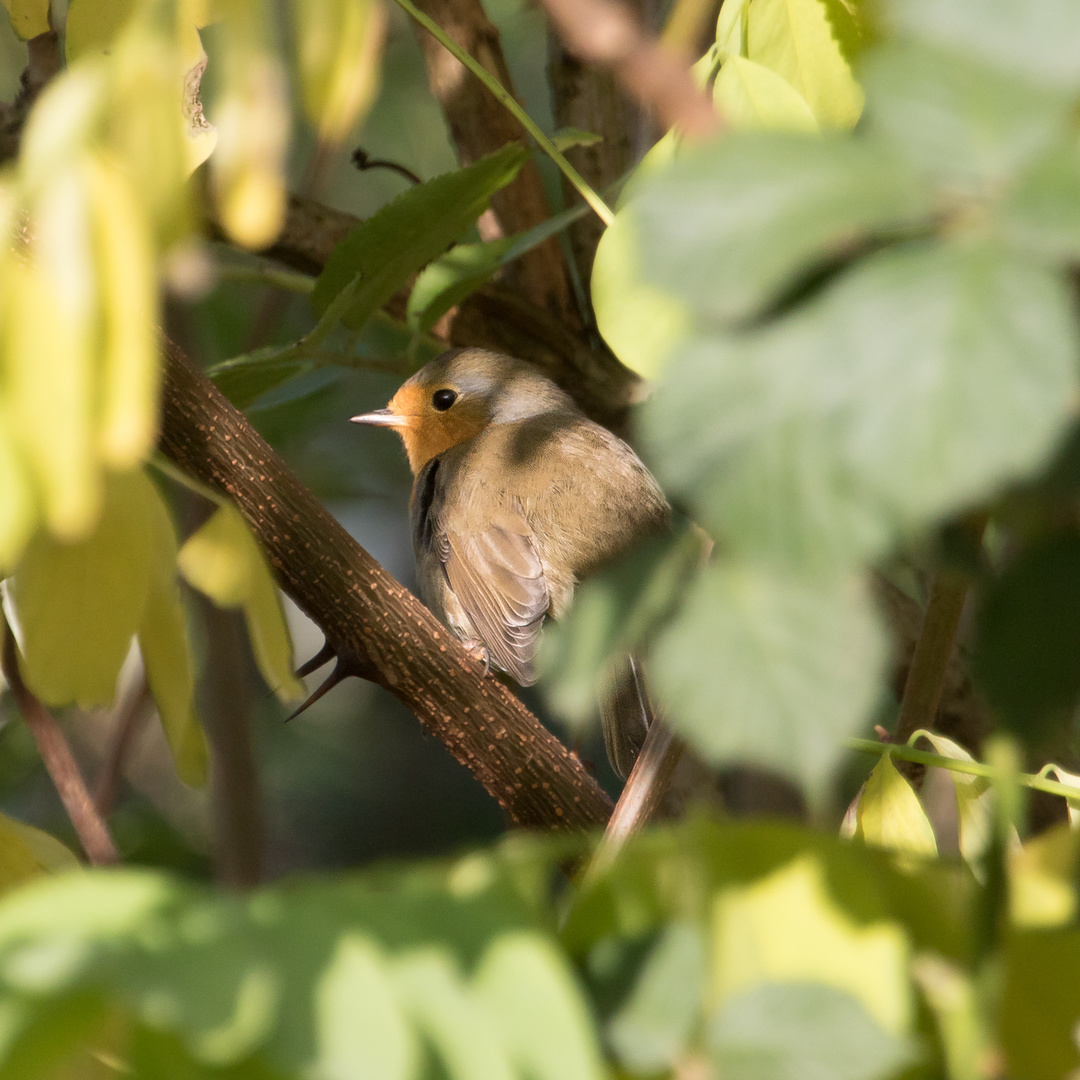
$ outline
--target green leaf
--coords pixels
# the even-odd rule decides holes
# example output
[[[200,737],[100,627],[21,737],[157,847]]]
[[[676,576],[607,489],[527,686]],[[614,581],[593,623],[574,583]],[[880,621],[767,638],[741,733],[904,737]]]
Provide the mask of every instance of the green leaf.
[[[572,127],[565,127],[553,133],[551,140],[556,149],[562,152],[577,147],[587,147],[599,144],[604,140],[602,135]]]
[[[357,226],[336,246],[316,284],[311,302],[320,317],[345,288],[352,290],[343,321],[356,330],[417,272],[469,229],[487,206],[490,196],[512,181],[530,156],[527,150],[517,145],[509,145],[470,166],[409,189]]]
[[[1018,843],[1008,852],[1009,915],[1013,926],[1025,929],[1063,927],[1073,922],[1077,911],[1076,876],[1080,858],[1080,833],[1073,830],[1067,822],[1061,822],[1029,838],[1022,846]]]
[[[107,705],[113,700],[118,675],[143,615],[149,585],[151,516],[156,492],[141,471],[110,476],[106,484],[103,511],[96,530],[85,540],[65,545],[41,531],[32,539],[12,579],[11,589],[21,636],[25,678],[31,690],[47,705],[56,706],[77,702],[83,706]]]
[[[243,519],[232,504],[226,503],[185,543],[178,556],[179,569],[187,580],[222,608],[242,608],[257,665],[268,686],[285,702],[303,697],[303,687],[293,674],[292,647],[279,593],[266,559]]]
[[[987,66],[965,53],[943,52],[911,44],[893,43],[875,49],[867,58],[864,76],[869,101],[868,120],[870,130],[921,170],[944,184],[951,198],[994,198],[1022,166],[1044,151],[1056,137],[1066,137],[1071,125],[1071,98]]]
[[[593,263],[590,290],[598,328],[607,344],[627,367],[646,378],[656,378],[664,369],[670,356],[689,330],[690,318],[686,305],[674,296],[659,289],[645,280],[638,227],[628,210],[617,212],[612,223],[601,236]]]
[[[977,0],[890,0],[881,5],[885,23],[913,38],[978,58],[1007,72],[1012,72],[1049,85],[1071,90],[1080,87],[1080,7],[1068,0]]]
[[[808,104],[813,115],[824,127],[849,128],[855,124],[862,110],[863,94],[852,74],[850,61],[860,48],[861,31],[848,6],[840,0],[754,0],[747,6],[747,26],[748,58],[774,72],[792,86]]]
[[[766,67],[744,58],[733,56],[722,66],[713,87],[713,100],[727,124],[734,130],[751,129],[768,129],[817,132],[818,124],[804,98],[789,83]]]
[[[748,132],[727,136],[716,144],[683,152],[667,170],[641,180],[623,213],[632,213],[634,234],[640,237],[640,264],[647,281],[708,319],[729,323],[753,316],[821,264],[846,256],[861,242],[913,226],[931,214],[930,193],[909,167],[877,146],[839,135]]]
[[[66,846],[49,834],[6,815],[0,813],[0,894],[19,884],[43,873],[74,869],[80,866],[78,859]]]
[[[652,949],[626,1002],[613,1019],[609,1028],[609,1038],[620,1061],[631,1072],[648,1074],[675,1067],[690,1047],[702,1007],[705,979],[705,944],[697,927],[691,924],[677,922],[667,926]]]
[[[874,255],[846,273],[825,293],[758,331],[689,342],[641,416],[644,439],[659,479],[672,494],[692,499],[699,519],[735,549],[801,566],[834,564],[879,555],[899,538],[994,493],[1042,464],[1056,447],[1072,415],[1077,393],[1076,318],[1061,278],[1025,257],[990,243],[974,242],[944,246],[912,245]]]
[[[980,609],[974,665],[975,677],[1007,727],[1026,740],[1037,743],[1051,732],[1062,715],[1072,711],[1080,695],[1080,675],[1075,658],[1080,654],[1080,536],[1070,533],[1035,545],[1022,554],[989,588]]]
[[[319,980],[315,995],[318,1032],[318,1053],[321,1064],[320,1076],[328,1080],[353,1080],[359,1076],[376,1080],[408,1080],[416,1074],[420,1052],[415,1035],[402,1014],[384,957],[379,949],[362,934],[345,934],[337,944],[333,957]]]
[[[896,768],[889,755],[884,754],[872,771],[858,798],[854,836],[869,843],[903,853],[932,858],[937,855],[937,845],[932,827],[914,790]]]
[[[585,213],[579,205],[554,217],[529,230],[498,240],[473,244],[456,244],[451,250],[428,265],[419,275],[410,294],[406,315],[408,325],[416,333],[426,332],[446,311],[466,298],[501,268],[555,235]]]
[[[1017,1080],[1054,1080],[1067,1076],[1080,1065],[1080,1051],[1076,1038],[1076,1024],[1080,1011],[1080,981],[1075,977],[1080,968],[1080,931],[1071,930],[1015,932],[1009,937],[1005,950],[1005,974],[999,1016],[998,1037],[1006,1058],[1005,1069],[1008,1076]]]
[[[864,589],[854,579],[807,579],[754,564],[731,561],[711,567],[700,577],[677,619],[661,632],[653,653],[652,675],[673,724],[706,760],[719,764],[755,765],[785,775],[803,786],[812,800],[819,800],[843,752],[843,740],[864,725],[877,698],[879,674],[886,654],[882,631]]]
[[[914,1055],[908,1043],[883,1031],[852,996],[826,986],[807,983],[759,986],[727,1002],[711,1022],[708,1035],[714,1061],[725,1080],[885,1080],[913,1062]]]
[[[1080,258],[1080,146],[1074,133],[1069,133],[1019,177],[1014,188],[1005,196],[996,216],[996,225],[1008,239],[1046,258],[1073,264]]]
[[[705,538],[685,519],[677,524],[673,533],[648,540],[616,564],[589,578],[576,592],[573,606],[567,618],[547,627],[541,640],[540,667],[545,695],[560,716],[581,724],[595,713],[599,693],[613,661],[645,647],[651,636],[675,614],[680,600],[704,554]]]
[[[598,1080],[605,1075],[589,1013],[564,960],[550,944],[534,935],[522,932],[497,937],[485,953],[475,976],[477,990],[492,1017],[518,1075],[535,1080]]]
[[[726,0],[721,6],[717,21],[716,44],[719,61],[725,63],[733,56],[746,56],[747,18],[747,9],[749,0]]]
[[[0,418],[0,490],[5,494],[0,503],[0,574],[6,574],[16,563],[32,533],[37,515],[33,496],[24,463],[19,459],[8,423]]]
[[[431,949],[405,959],[395,965],[394,978],[402,1005],[427,1042],[432,1046],[446,1075],[455,1080],[513,1080],[514,1072],[506,1049],[482,1007],[445,953]]]
[[[194,693],[194,669],[184,610],[177,581],[177,541],[168,511],[155,490],[151,499],[149,540],[150,564],[147,600],[138,632],[139,643],[149,687],[153,696],[178,774],[184,782],[201,787],[207,779],[208,754],[204,732],[195,710]]]

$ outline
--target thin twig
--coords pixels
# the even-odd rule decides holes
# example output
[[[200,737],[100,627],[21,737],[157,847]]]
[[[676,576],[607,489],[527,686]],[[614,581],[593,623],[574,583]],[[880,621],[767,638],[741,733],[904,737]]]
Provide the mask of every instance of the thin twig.
[[[478,78],[493,95],[515,118],[558,167],[606,225],[610,225],[614,216],[610,208],[575,169],[513,97],[468,51],[462,48],[433,20],[408,0],[394,0],[398,5],[437,40],[461,63]]]
[[[969,589],[968,575],[951,567],[946,567],[937,572],[905,684],[894,739],[898,743],[905,743],[916,729],[933,727],[936,717],[960,620]],[[980,544],[986,523],[985,517],[979,517],[963,528],[962,533],[977,549]]]
[[[409,168],[398,162],[388,159],[373,158],[361,147],[357,147],[350,159],[359,172],[376,169],[382,169],[395,172],[413,184],[418,185],[422,183],[421,178]]]
[[[105,760],[98,775],[95,787],[94,802],[98,812],[103,818],[108,816],[115,804],[119,794],[121,780],[137,735],[153,710],[153,702],[144,671],[140,671],[116,709],[112,736]]]
[[[19,670],[17,646],[13,634],[5,618],[1,620],[3,634],[2,667],[3,673],[34,739],[40,755],[88,859],[93,865],[109,865],[119,862],[118,853],[105,822],[98,812],[63,733],[52,716],[26,685]]]

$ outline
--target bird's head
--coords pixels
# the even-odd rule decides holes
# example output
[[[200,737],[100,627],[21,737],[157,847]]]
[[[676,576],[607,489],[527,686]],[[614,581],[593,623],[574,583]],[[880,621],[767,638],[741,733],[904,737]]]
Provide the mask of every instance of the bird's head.
[[[414,476],[432,458],[478,435],[488,424],[512,422],[555,410],[575,408],[570,398],[556,385],[520,360],[487,350],[470,348],[449,350],[414,374],[401,386],[386,408],[350,418],[355,423],[394,428],[402,438]]]

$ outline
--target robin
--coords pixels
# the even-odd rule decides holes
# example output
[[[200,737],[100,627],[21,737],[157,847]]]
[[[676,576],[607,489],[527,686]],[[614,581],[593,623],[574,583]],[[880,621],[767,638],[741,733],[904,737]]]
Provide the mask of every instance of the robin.
[[[578,582],[647,536],[668,528],[671,509],[654,479],[628,444],[586,417],[564,391],[523,361],[480,348],[450,349],[406,380],[386,408],[351,418],[352,422],[393,428],[401,436],[414,479],[409,505],[419,585],[424,601],[481,660],[504,671],[524,687],[535,682],[535,655],[544,618],[560,618],[567,610]],[[626,755],[618,770],[625,774]]]

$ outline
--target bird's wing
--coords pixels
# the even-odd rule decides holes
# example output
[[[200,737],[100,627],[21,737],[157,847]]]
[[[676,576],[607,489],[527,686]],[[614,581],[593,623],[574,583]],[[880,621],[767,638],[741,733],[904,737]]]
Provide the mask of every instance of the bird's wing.
[[[498,513],[485,529],[478,531],[446,531],[441,536],[440,550],[449,586],[465,610],[496,665],[507,672],[521,685],[529,685],[535,681],[533,661],[539,634],[550,600],[542,565],[534,547],[530,528],[518,507]]]

